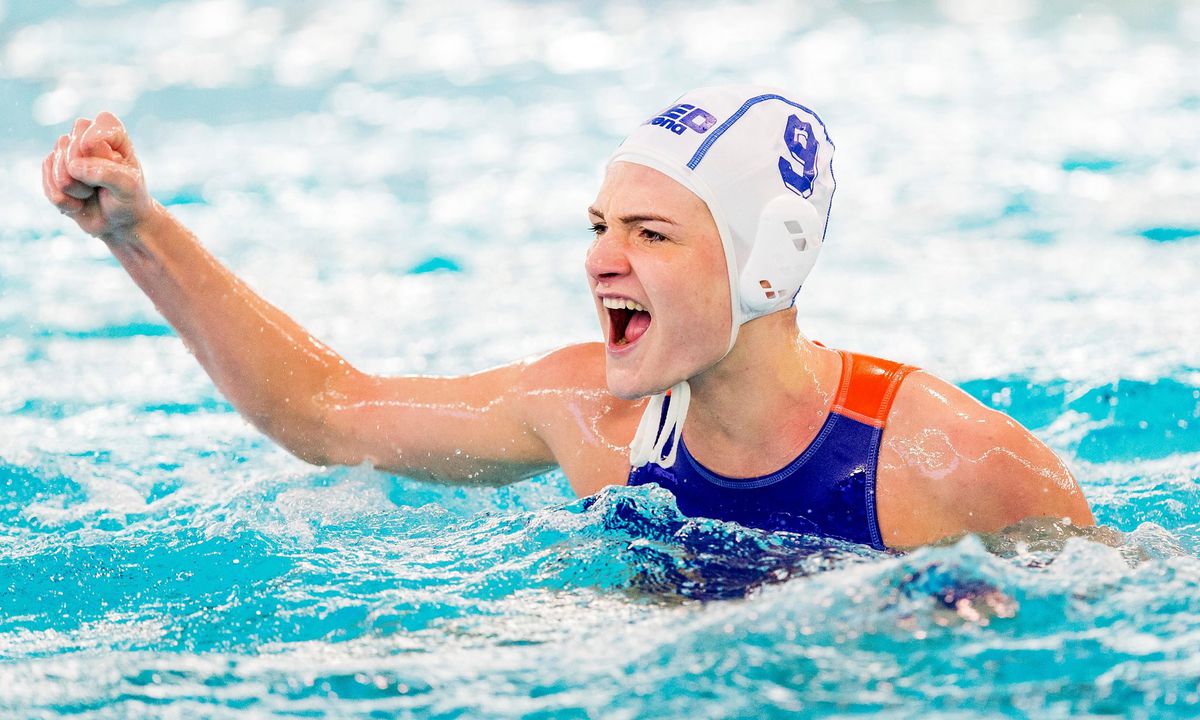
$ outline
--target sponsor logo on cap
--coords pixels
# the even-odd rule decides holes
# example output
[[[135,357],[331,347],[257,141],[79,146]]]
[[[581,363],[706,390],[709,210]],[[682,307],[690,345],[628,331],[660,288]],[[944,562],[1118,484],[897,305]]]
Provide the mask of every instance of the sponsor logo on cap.
[[[818,143],[810,123],[804,121],[792,114],[788,119],[784,133],[784,141],[793,160],[800,165],[798,169],[788,158],[780,157],[778,162],[779,172],[786,187],[795,193],[806,198],[810,197],[817,172],[817,157]]]
[[[683,103],[672,107],[649,120],[645,124],[662,127],[678,135],[682,135],[689,129],[700,134],[706,133],[716,122],[715,116],[691,104]]]

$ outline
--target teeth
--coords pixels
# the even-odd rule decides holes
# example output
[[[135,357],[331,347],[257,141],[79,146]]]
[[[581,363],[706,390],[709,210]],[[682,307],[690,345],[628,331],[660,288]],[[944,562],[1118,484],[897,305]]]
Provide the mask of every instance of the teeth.
[[[605,308],[614,309],[625,309],[645,312],[646,308],[633,300],[618,298],[604,297],[601,302]]]

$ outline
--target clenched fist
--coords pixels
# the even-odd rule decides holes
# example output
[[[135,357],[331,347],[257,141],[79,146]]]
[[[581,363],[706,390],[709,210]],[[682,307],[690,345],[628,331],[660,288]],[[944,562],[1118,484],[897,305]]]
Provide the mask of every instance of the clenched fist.
[[[47,197],[61,212],[70,217],[86,232],[109,242],[124,240],[138,223],[148,220],[155,211],[156,204],[148,193],[141,168],[124,127],[118,118],[103,111],[94,120],[78,119],[70,134],[61,136],[54,149],[43,162],[43,188]]]

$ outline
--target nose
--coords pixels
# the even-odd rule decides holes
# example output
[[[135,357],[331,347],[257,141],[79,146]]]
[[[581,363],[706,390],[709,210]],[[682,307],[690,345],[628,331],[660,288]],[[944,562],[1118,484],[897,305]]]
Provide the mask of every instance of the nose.
[[[585,263],[585,268],[590,279],[596,283],[617,278],[630,273],[631,267],[625,245],[618,236],[617,232],[610,228],[603,234],[598,236],[589,249]]]

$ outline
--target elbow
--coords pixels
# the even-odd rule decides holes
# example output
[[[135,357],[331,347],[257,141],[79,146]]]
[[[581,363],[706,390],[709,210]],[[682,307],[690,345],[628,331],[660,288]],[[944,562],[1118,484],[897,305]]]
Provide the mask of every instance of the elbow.
[[[327,452],[323,452],[322,449],[306,447],[287,446],[283,446],[290,454],[311,465],[321,467],[325,467],[354,464],[348,462],[340,461],[331,454]]]
[[[343,436],[330,424],[327,415],[314,403],[312,413],[291,414],[266,418],[252,418],[251,423],[289,453],[309,464],[322,467],[360,464],[366,459],[355,457]]]
[[[331,466],[356,464],[339,455],[326,441],[309,433],[298,436],[293,432],[284,432],[264,430],[267,435],[290,454],[311,465],[325,467]]]
[[[328,437],[319,440],[298,442],[294,440],[290,442],[278,442],[282,447],[295,457],[311,465],[320,467],[343,466],[356,466],[367,464],[377,469],[381,469],[380,464],[373,459],[363,454],[352,452],[348,446],[331,441]]]

